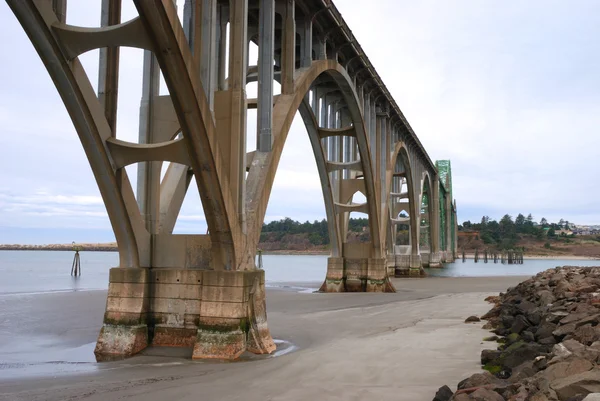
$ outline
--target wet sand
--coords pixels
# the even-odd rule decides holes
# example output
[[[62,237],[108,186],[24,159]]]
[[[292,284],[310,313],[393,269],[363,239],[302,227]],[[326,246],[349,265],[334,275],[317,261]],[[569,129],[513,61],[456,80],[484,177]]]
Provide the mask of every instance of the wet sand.
[[[525,277],[393,279],[398,292],[394,294],[316,294],[287,289],[267,289],[269,327],[274,338],[282,341],[280,355],[272,357],[249,357],[239,362],[227,363],[190,361],[191,349],[149,349],[141,355],[123,361],[95,364],[91,353],[102,321],[106,292],[98,291],[12,296],[0,296],[0,400],[105,400],[109,399],[178,400],[298,400],[319,399],[342,400],[386,400],[429,401],[440,386],[455,383],[480,369],[479,353],[485,346],[481,340],[487,333],[481,329],[481,324],[464,324],[465,317],[484,314],[490,307],[483,299],[518,283]],[[306,287],[308,283],[286,283],[290,287]]]

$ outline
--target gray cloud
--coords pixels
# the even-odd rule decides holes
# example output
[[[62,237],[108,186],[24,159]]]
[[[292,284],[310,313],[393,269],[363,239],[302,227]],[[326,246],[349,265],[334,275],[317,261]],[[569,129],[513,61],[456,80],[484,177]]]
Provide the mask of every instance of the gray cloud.
[[[460,220],[479,220],[483,213],[498,219],[503,213],[533,213],[536,218],[565,219],[581,223],[600,223],[600,212],[595,201],[600,195],[596,182],[600,119],[600,56],[597,50],[597,39],[600,35],[600,4],[591,0],[571,2],[533,0],[525,3],[474,0],[444,1],[375,0],[366,7],[353,0],[336,0],[336,4],[433,159],[451,159]],[[4,227],[3,243],[10,234],[6,227],[73,229],[84,227],[107,231],[110,227],[88,164],[63,104],[30,42],[5,3],[0,2],[0,35],[6,39],[0,62],[0,227]],[[298,117],[289,135],[267,213],[268,220],[287,216],[302,220],[322,219],[325,215],[312,149]],[[117,136],[128,141],[137,139],[141,76],[141,50],[123,49]],[[176,228],[178,232],[205,232],[206,227],[198,195],[192,186]],[[94,27],[99,19],[99,6],[89,11],[90,1],[74,0],[69,2],[70,23]],[[80,57],[95,86],[97,79],[97,50]],[[136,15],[131,3],[124,1],[124,18]],[[249,121],[249,149],[255,140],[254,120]],[[135,188],[135,168],[128,168],[131,181]],[[41,242],[53,242],[51,236]]]

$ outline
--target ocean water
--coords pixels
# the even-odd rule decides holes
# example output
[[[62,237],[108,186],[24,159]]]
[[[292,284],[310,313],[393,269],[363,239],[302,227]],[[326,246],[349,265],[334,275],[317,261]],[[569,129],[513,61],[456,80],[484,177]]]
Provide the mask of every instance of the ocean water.
[[[74,253],[65,251],[0,251],[0,294],[31,294],[47,292],[80,291],[106,289],[108,285],[108,273],[110,268],[118,264],[118,254],[114,252],[81,252],[82,276],[74,279],[70,274]],[[325,277],[328,256],[298,255],[264,255],[263,260],[267,286],[274,287],[288,285],[284,283],[306,283],[306,288],[312,288]],[[446,265],[444,269],[427,269],[427,273],[432,276],[469,277],[519,275],[533,275],[546,269],[564,265],[593,266],[600,265],[600,260],[534,260],[527,260],[521,265],[495,264],[490,262],[486,264],[481,261],[476,264],[471,259],[463,263],[460,259],[455,263]]]

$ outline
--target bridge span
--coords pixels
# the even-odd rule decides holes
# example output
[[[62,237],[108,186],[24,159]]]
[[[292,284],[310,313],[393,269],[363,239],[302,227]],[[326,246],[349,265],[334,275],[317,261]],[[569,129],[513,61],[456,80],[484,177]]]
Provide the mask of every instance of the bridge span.
[[[70,115],[99,187],[119,248],[119,266],[111,269],[106,311],[95,351],[98,360],[133,355],[149,345],[194,347],[193,358],[237,358],[242,352],[269,353],[276,349],[267,325],[264,272],[256,268],[255,258],[266,209],[283,148],[294,116],[299,112],[308,132],[321,182],[331,242],[331,253],[321,291],[393,292],[390,275],[423,276],[423,267],[440,267],[456,257],[456,204],[453,199],[450,161],[433,162],[331,0],[185,0],[180,20],[174,0],[132,0],[140,16],[121,22],[121,0],[101,0],[101,21],[97,29],[67,25],[67,0],[6,0],[42,59]],[[139,143],[120,140],[116,131],[119,78],[119,48],[123,46],[144,49]],[[173,232],[186,192],[198,191],[206,217],[208,234],[177,235]],[[362,212],[369,220],[369,242],[347,241],[349,214]],[[77,56],[94,49],[100,49],[98,90],[97,94]],[[248,109],[257,109],[257,138],[255,151],[246,152]],[[125,167],[138,163],[137,198],[130,182]],[[259,46],[257,66],[248,62],[249,43]],[[249,99],[245,90],[250,82],[257,82],[259,96]],[[170,93],[159,94],[161,72]],[[170,163],[162,179],[162,163]],[[275,82],[280,83],[281,91],[275,95]],[[196,188],[188,188],[195,177]]]

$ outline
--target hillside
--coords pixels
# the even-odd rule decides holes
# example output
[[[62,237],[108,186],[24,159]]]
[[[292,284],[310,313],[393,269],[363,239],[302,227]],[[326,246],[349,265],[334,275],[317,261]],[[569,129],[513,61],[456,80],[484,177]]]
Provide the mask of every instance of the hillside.
[[[514,249],[523,249],[526,256],[541,256],[550,257],[571,256],[591,258],[600,258],[600,238],[597,236],[576,236],[571,238],[561,237],[548,237],[540,239],[533,235],[520,234],[514,243]],[[464,248],[466,253],[473,253],[476,248],[481,251],[485,249],[493,250],[497,247],[486,243],[478,237],[466,236],[459,234],[458,243],[459,255]]]

